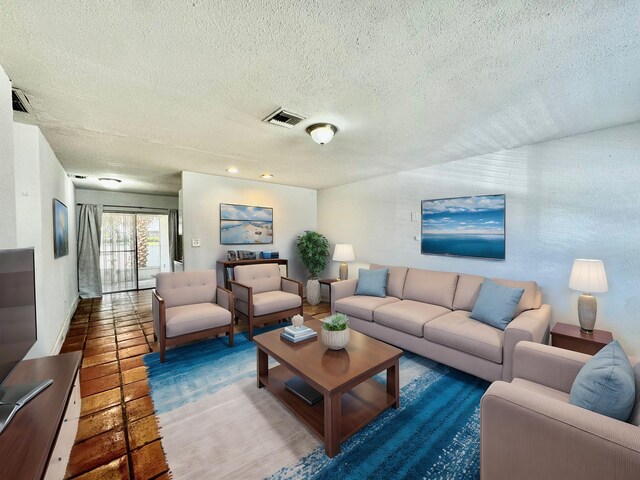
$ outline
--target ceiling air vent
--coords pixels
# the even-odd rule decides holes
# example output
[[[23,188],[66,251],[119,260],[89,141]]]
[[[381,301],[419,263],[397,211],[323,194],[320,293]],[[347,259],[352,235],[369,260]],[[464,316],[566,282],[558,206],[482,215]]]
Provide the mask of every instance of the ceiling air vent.
[[[16,88],[12,88],[12,102],[13,110],[18,112],[22,112],[27,114],[31,114],[31,106],[25,94],[21,90]]]
[[[304,116],[287,111],[281,108],[280,108],[265,118],[263,121],[269,123],[287,128],[291,128],[301,122],[301,121],[307,119]]]

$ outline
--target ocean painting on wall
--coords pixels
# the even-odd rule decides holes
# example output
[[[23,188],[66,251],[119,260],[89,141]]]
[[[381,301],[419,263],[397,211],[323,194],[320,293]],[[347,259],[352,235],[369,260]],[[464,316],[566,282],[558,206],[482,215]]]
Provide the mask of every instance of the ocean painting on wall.
[[[273,244],[273,208],[220,203],[220,244],[225,245],[260,244]]]
[[[68,240],[68,213],[66,205],[54,198],[53,203],[54,245],[54,259],[55,259],[68,255],[69,251]]]
[[[505,260],[505,194],[449,198],[422,201],[422,226],[421,253],[427,255],[443,255],[497,259]]]

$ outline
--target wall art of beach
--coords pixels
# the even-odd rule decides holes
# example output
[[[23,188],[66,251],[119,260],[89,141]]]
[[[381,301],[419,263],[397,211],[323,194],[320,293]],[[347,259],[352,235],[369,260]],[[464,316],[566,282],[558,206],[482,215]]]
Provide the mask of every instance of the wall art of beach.
[[[422,229],[421,254],[430,254],[501,259],[505,259],[505,195],[487,195],[481,196],[428,200],[422,201]]]
[[[256,207],[240,205],[226,204],[220,204],[220,238],[221,244],[269,244],[273,243],[273,209],[265,207]]]

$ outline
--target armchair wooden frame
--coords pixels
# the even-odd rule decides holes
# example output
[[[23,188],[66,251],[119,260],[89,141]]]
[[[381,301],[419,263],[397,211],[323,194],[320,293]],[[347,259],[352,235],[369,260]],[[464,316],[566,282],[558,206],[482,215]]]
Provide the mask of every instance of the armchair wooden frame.
[[[302,294],[302,283],[289,278],[281,277],[281,291],[289,291],[283,287],[289,281],[289,287],[297,287],[297,294],[301,299],[301,303],[299,307],[289,309],[258,316],[254,316],[253,292],[253,288],[233,280],[229,280],[231,288],[235,291],[234,287],[241,289],[237,293],[244,292],[244,294],[234,294],[235,299],[247,303],[247,307],[248,313],[245,313],[236,307],[235,312],[236,317],[247,320],[249,327],[249,340],[253,341],[253,331],[254,327],[293,316],[297,314],[303,315]]]
[[[158,294],[156,288],[152,292],[154,300],[158,302],[159,322],[159,338],[158,338],[160,349],[160,362],[164,363],[166,347],[176,345],[225,333],[229,336],[229,346],[232,347],[234,339],[234,320],[235,316],[234,309],[234,297],[231,291],[217,285],[216,299],[216,303],[222,307],[230,311],[231,317],[230,324],[208,329],[193,332],[175,337],[168,338],[166,335],[166,309],[164,299]],[[220,294],[227,296],[227,306],[220,305]]]

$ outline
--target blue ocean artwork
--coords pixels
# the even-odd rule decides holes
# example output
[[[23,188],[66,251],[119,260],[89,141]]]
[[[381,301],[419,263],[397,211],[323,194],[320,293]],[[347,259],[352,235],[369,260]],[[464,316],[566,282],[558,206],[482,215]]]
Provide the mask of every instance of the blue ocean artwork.
[[[68,255],[69,251],[68,244],[68,214],[67,207],[57,199],[54,199],[54,258],[57,258]]]
[[[273,244],[273,208],[228,204],[220,204],[220,240],[221,244]]]
[[[505,259],[505,194],[428,200],[423,200],[422,205],[422,227],[421,254],[447,255],[496,259]]]

